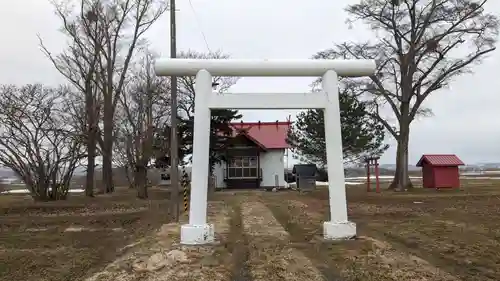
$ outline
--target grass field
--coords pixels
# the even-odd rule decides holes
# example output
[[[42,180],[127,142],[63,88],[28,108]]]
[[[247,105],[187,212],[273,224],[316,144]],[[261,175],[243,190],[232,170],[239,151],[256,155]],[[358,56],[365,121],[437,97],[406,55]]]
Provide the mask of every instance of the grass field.
[[[465,181],[461,190],[429,190],[417,189],[413,192],[397,193],[386,191],[379,194],[366,192],[364,186],[348,188],[349,216],[358,226],[358,236],[355,240],[339,242],[322,241],[322,222],[328,218],[327,189],[321,189],[309,194],[301,194],[293,191],[273,192],[219,192],[209,204],[209,221],[215,224],[217,244],[195,248],[178,245],[179,225],[166,222],[166,193],[153,189],[151,201],[136,200],[132,191],[120,190],[116,194],[87,199],[74,195],[68,202],[33,203],[21,196],[0,196],[0,280],[118,280],[122,281],[155,280],[346,280],[500,280],[500,197],[500,188],[495,181],[475,180],[471,182]]]
[[[108,264],[121,254],[121,248],[147,235],[165,223],[166,211],[166,204],[161,198],[166,196],[159,191],[151,193],[154,199],[147,201],[142,201],[135,199],[135,193],[124,190],[112,196],[105,195],[90,199],[82,196],[71,196],[67,201],[40,203],[33,203],[29,196],[9,195],[0,197],[0,280],[80,280],[85,276]]]

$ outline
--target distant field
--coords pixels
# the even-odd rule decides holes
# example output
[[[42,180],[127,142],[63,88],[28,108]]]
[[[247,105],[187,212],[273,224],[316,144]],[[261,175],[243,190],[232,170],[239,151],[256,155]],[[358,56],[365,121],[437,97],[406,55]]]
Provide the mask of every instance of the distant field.
[[[489,186],[489,182],[496,183],[497,180],[500,185],[500,171],[488,171],[484,173],[462,173],[461,178],[463,185],[480,185],[486,182]],[[27,191],[24,184],[12,184],[8,185],[3,185],[0,193],[6,194],[13,190],[15,194],[23,193],[27,193]],[[359,185],[366,182],[366,176],[356,176],[354,177],[346,177],[346,185]],[[412,182],[416,187],[421,186],[421,174],[411,174],[410,178]],[[393,180],[393,175],[379,175],[379,181],[384,184],[389,182]],[[83,184],[75,185],[70,186],[71,193],[76,193],[83,192]],[[372,173],[370,177],[373,184],[375,183],[375,177]],[[122,182],[122,186],[127,186]]]

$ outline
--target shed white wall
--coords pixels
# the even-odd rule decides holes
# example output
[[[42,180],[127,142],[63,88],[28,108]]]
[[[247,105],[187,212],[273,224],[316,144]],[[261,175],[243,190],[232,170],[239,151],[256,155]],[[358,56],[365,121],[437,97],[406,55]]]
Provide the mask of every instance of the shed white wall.
[[[261,186],[266,187],[275,187],[275,175],[279,176],[278,177],[278,186],[285,186],[284,173],[285,166],[284,161],[285,149],[275,149],[273,150],[269,150],[265,152],[260,152],[260,166],[262,170],[262,179]]]
[[[219,163],[215,164],[213,172],[213,176],[215,176],[216,186],[216,188],[224,188],[226,187],[226,183],[224,181],[224,170],[226,166],[226,162],[225,161],[221,161],[221,163]]]
[[[262,179],[261,186],[266,187],[275,187],[275,175],[278,175],[278,185],[282,187],[286,185],[284,177],[284,173],[285,165],[284,161],[285,149],[275,149],[273,150],[269,150],[265,152],[260,152],[260,167],[262,170]],[[222,162],[215,165],[213,172],[213,174],[216,178],[216,188],[225,188],[226,186],[224,179],[224,170],[226,166],[226,162]]]

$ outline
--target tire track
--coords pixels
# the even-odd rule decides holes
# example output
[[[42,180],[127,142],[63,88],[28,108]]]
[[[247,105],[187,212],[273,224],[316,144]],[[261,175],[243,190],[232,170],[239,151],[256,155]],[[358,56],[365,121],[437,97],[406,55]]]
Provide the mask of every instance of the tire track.
[[[230,222],[230,228],[229,241],[228,246],[231,253],[232,251],[232,258],[233,266],[231,276],[231,281],[252,281],[252,276],[248,264],[249,255],[248,242],[247,238],[244,234],[243,229],[243,225],[240,204],[234,202],[230,205],[232,206],[232,210]]]
[[[340,270],[331,262],[329,262],[331,259],[320,251],[320,247],[316,247],[310,242],[318,235],[317,231],[306,230],[290,219],[290,215],[288,211],[277,205],[268,203],[267,205],[277,220],[291,236],[291,245],[296,249],[302,252],[313,264],[323,276],[326,281],[340,281],[345,280],[341,277]]]
[[[300,281],[304,280],[317,281],[324,281],[325,279],[320,271],[315,267],[313,262],[302,252],[292,246],[291,236],[283,227],[273,214],[270,209],[260,202],[245,202],[242,206],[242,215],[245,232],[248,236],[250,249],[249,258],[250,269],[255,281],[281,280],[286,281]],[[327,280],[336,280],[334,279],[326,279]]]

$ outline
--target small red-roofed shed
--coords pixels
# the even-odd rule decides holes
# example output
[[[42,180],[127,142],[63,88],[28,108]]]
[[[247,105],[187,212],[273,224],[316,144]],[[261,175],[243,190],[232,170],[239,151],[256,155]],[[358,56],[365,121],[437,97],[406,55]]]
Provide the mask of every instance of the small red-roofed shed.
[[[459,167],[465,164],[454,154],[424,154],[417,163],[416,167],[422,167],[422,179],[424,188],[460,188]]]

